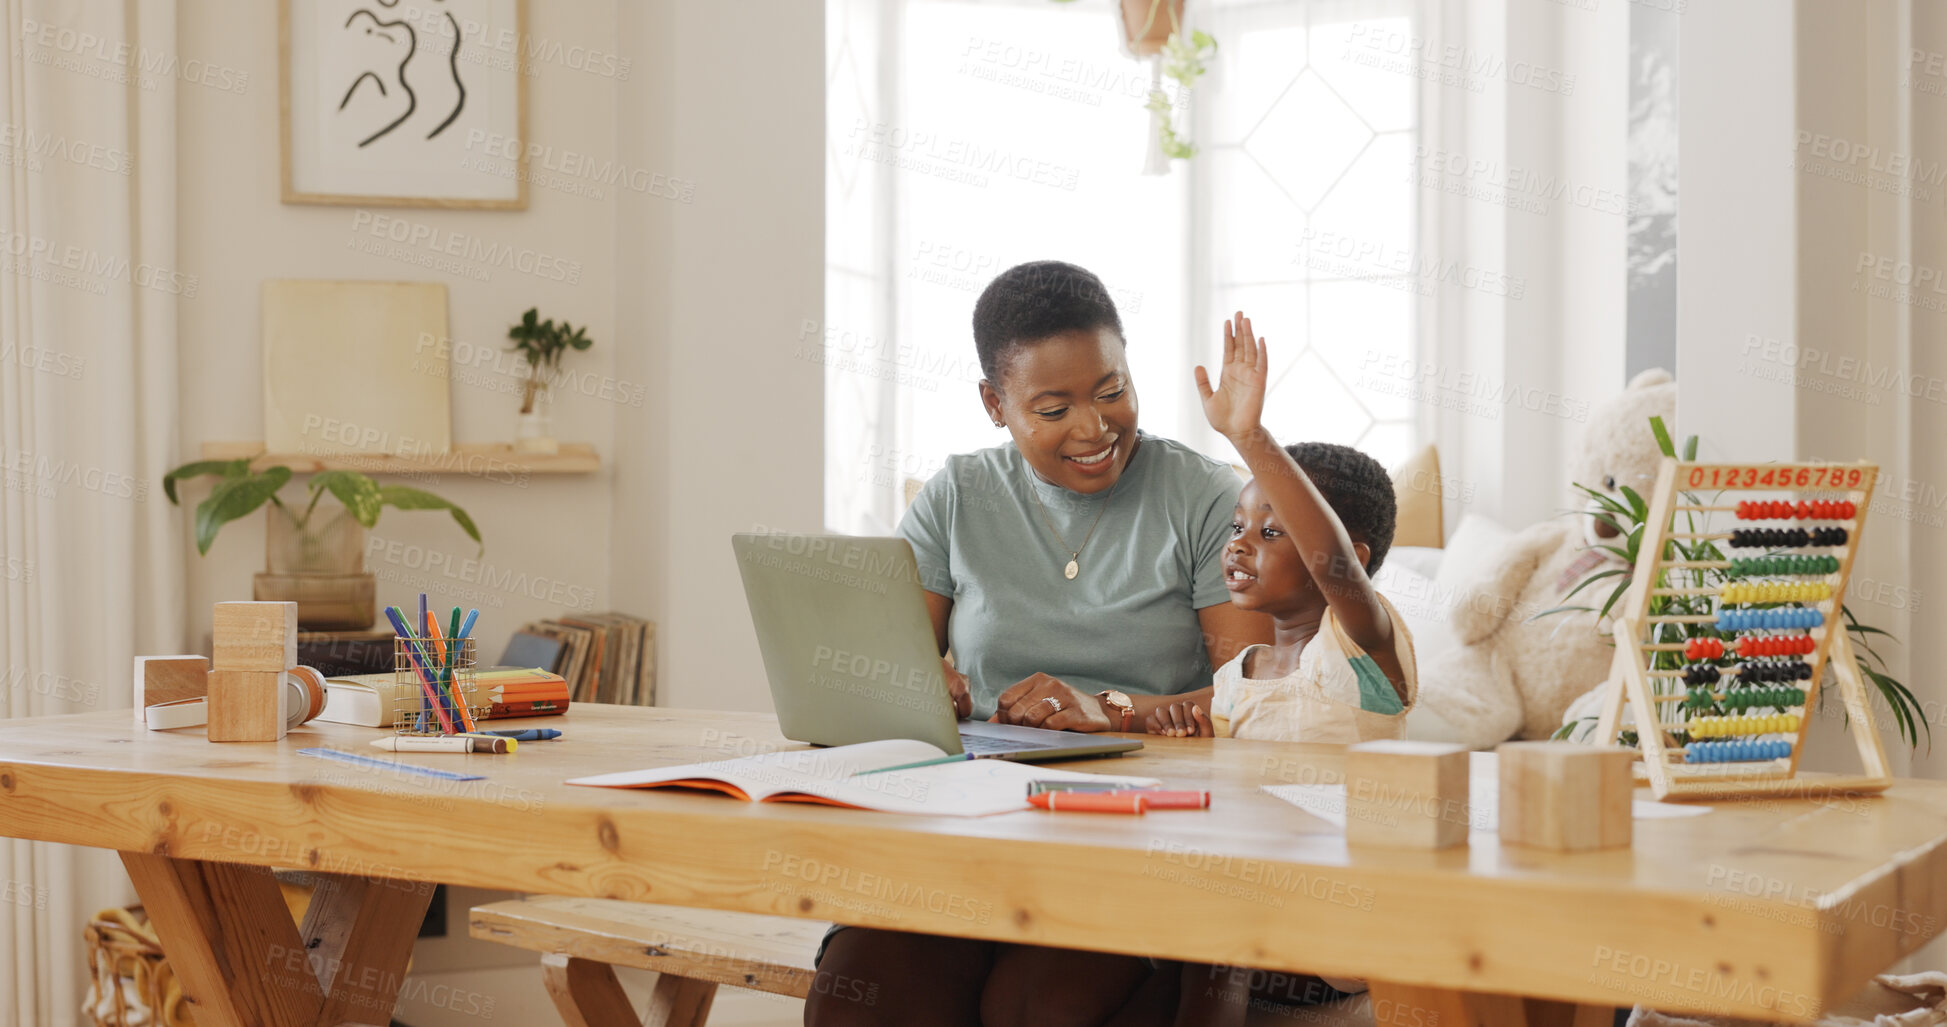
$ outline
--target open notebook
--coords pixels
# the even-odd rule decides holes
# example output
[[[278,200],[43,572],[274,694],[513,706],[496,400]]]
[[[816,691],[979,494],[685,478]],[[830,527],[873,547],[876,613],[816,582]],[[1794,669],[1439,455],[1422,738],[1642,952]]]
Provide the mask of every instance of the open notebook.
[[[677,787],[714,790],[747,801],[819,803],[889,812],[958,816],[979,816],[1033,808],[1026,800],[1028,782],[1038,780],[1114,781],[1138,788],[1156,785],[1158,779],[1084,773],[994,759],[969,760],[857,776],[860,771],[904,765],[947,755],[934,745],[916,740],[892,739],[821,749],[787,751],[733,759],[572,779],[567,784],[624,788]]]

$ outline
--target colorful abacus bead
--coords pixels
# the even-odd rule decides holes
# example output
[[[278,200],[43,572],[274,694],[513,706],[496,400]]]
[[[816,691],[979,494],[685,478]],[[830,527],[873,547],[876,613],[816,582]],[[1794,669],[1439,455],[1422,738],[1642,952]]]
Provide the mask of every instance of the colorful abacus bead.
[[[1692,637],[1686,641],[1684,653],[1687,660],[1696,661],[1721,658],[1724,653],[1724,644],[1721,639],[1706,637]]]
[[[1846,528],[1836,527],[1822,527],[1814,529],[1810,532],[1809,545],[1814,546],[1844,546],[1847,542],[1849,536]]]
[[[1686,684],[1694,686],[1718,683],[1721,677],[1721,670],[1716,665],[1707,663],[1692,663],[1686,665],[1682,670],[1683,678]]]

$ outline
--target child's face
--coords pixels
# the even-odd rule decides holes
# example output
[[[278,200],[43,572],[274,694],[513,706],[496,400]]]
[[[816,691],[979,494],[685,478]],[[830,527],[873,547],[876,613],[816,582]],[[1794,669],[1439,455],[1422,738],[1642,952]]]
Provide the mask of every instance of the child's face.
[[[986,380],[980,384],[983,401],[991,418],[1005,423],[1024,458],[1044,480],[1077,493],[1092,494],[1113,487],[1126,467],[1137,440],[1137,402],[1121,338],[1108,329],[1064,333],[1014,348],[1006,355],[998,390]]]
[[[1318,610],[1324,599],[1293,538],[1280,523],[1255,479],[1244,485],[1233,515],[1231,538],[1222,555],[1226,586],[1234,605],[1241,609],[1266,612],[1276,617],[1303,615]],[[1370,559],[1367,543],[1354,541],[1355,556],[1362,561]]]
[[[1237,609],[1277,613],[1317,590],[1299,555],[1295,542],[1279,523],[1254,479],[1243,486],[1233,517],[1230,540],[1223,551],[1222,560],[1226,586]]]

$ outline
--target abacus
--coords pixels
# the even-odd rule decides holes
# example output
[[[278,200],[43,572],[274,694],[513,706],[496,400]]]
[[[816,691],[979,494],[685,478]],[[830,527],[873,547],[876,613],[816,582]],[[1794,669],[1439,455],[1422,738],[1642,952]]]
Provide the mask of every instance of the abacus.
[[[1893,780],[1845,627],[1843,599],[1878,471],[1874,464],[1703,464],[1664,459],[1648,502],[1634,575],[1614,623],[1616,653],[1593,743],[1611,745],[1619,738],[1624,702],[1633,709],[1639,745],[1638,776],[1647,778],[1657,799],[1821,794],[1883,791]],[[1860,775],[1799,777],[1798,767],[1824,668],[1830,660],[1863,766]],[[1695,493],[1757,490],[1822,493],[1823,498],[1711,504],[1697,501]],[[1670,571],[1720,571],[1727,580],[1717,587],[1672,586]],[[1730,531],[1708,531],[1713,515],[1731,514],[1741,523]],[[1705,542],[1729,551],[1727,559],[1695,559]],[[1671,612],[1671,607],[1696,607],[1700,598],[1714,604],[1712,612]]]

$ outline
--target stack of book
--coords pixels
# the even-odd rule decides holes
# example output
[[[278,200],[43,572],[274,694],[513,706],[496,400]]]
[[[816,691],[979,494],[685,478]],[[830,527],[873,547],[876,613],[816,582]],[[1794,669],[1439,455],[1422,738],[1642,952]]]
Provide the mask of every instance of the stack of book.
[[[643,705],[655,704],[655,624],[644,619],[619,613],[603,613],[529,622],[509,642],[509,664],[531,662],[512,658],[513,653],[558,650],[554,665],[542,668],[558,673],[566,682],[572,701]]]
[[[491,704],[489,719],[535,716],[547,716],[565,713],[570,701],[570,693],[566,680],[560,675],[536,668],[497,667],[477,672],[474,677],[475,688]]]

